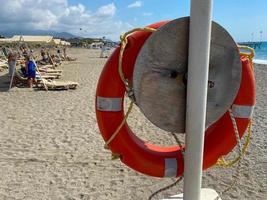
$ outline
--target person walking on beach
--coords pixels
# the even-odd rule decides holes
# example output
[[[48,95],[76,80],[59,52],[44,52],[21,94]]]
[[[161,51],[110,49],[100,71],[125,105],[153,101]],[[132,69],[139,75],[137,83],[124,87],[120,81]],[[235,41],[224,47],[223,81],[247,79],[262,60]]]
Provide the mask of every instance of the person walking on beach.
[[[68,60],[67,59],[66,47],[64,47],[63,50],[63,56],[64,60]]]
[[[60,63],[62,62],[61,58],[63,57],[61,53],[61,49],[59,47],[55,47],[57,48],[57,56]]]
[[[107,46],[107,41],[104,36],[102,39],[103,44],[101,50],[100,58],[107,58],[109,56],[109,52]]]
[[[35,83],[36,71],[36,67],[37,67],[33,61],[29,59],[31,58],[28,56],[26,56],[25,59],[26,75],[28,79],[27,81],[28,87],[32,88],[33,87],[33,83]]]

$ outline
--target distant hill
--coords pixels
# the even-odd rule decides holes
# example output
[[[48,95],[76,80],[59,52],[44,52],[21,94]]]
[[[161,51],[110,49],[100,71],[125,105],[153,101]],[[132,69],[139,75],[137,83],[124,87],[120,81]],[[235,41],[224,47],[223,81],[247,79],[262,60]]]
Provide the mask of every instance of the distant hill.
[[[54,31],[36,30],[13,30],[11,31],[0,31],[0,35],[4,36],[5,37],[12,37],[14,35],[49,35],[53,36],[57,38],[62,38],[66,39],[75,38],[81,38],[77,36],[69,33],[67,32],[58,32]]]

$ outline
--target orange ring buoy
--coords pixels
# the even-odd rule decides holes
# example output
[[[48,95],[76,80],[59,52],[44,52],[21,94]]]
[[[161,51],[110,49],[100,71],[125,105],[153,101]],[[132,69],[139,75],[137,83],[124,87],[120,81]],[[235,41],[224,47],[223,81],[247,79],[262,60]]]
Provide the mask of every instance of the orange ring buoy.
[[[109,145],[110,150],[115,154],[120,155],[121,161],[131,168],[144,174],[156,177],[177,177],[183,175],[184,169],[184,161],[182,151],[178,146],[168,147],[159,147],[145,142],[133,134],[126,122],[116,137]],[[118,73],[118,61],[120,48],[117,48],[107,62],[103,70],[98,83],[96,94],[96,115],[100,131],[105,141],[109,139],[123,120],[124,116],[123,104],[125,92],[125,86]],[[205,143],[204,152],[203,169],[207,169],[216,163],[218,158],[229,153],[236,146],[236,140],[232,122],[228,110],[221,118],[207,129],[205,135]],[[232,110],[236,121],[240,137],[242,137],[248,127],[255,102],[255,84],[254,75],[251,64],[247,58],[241,56],[242,66],[242,78],[240,88],[232,106]],[[134,65],[138,54],[141,48],[151,33],[139,31],[132,34],[128,37],[128,44],[125,50],[122,63],[125,76],[128,80],[132,80]],[[168,22],[160,22],[149,26],[156,29]]]

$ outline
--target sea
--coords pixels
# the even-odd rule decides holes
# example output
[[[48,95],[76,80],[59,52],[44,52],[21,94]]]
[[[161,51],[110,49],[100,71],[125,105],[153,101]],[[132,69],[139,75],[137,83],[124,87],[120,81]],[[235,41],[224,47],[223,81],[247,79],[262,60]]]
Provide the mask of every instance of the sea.
[[[264,42],[263,41],[260,48],[256,48],[255,51],[255,55],[254,60],[256,60],[258,64],[259,63],[265,63],[266,65],[267,61],[267,41]]]

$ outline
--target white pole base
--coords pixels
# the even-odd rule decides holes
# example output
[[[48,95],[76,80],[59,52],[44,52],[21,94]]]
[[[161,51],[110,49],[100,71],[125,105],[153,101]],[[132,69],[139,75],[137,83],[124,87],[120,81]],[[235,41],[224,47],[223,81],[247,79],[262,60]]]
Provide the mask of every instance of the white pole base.
[[[218,199],[217,198],[219,195],[215,190],[207,188],[202,188],[201,191],[201,200],[219,200],[223,200],[219,197]],[[163,200],[183,200],[183,194],[177,194],[179,195],[175,195]]]

